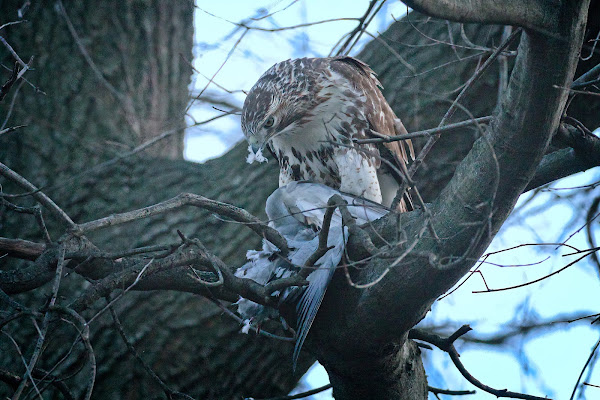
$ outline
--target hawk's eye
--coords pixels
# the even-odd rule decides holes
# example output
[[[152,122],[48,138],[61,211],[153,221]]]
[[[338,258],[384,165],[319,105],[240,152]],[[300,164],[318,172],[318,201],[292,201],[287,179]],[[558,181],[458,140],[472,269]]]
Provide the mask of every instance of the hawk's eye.
[[[264,127],[269,128],[273,126],[275,121],[274,117],[269,117],[266,121],[264,125]]]

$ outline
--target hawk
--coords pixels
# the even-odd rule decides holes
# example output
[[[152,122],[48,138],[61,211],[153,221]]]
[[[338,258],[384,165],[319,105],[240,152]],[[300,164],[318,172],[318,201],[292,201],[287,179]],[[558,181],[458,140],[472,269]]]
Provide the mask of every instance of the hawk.
[[[386,143],[382,145],[370,144],[357,144],[353,140],[407,134],[406,130],[383,96],[380,90],[381,85],[372,69],[365,63],[355,58],[344,56],[327,58],[303,58],[283,61],[273,66],[263,74],[248,94],[244,103],[241,121],[242,129],[249,144],[250,154],[247,161],[263,161],[262,150],[266,147],[278,161],[280,166],[279,187],[292,182],[305,180],[324,184],[335,189],[385,205],[390,206],[403,180],[402,171],[410,160],[414,158],[414,150],[409,140]],[[398,212],[413,209],[407,193],[398,204]]]

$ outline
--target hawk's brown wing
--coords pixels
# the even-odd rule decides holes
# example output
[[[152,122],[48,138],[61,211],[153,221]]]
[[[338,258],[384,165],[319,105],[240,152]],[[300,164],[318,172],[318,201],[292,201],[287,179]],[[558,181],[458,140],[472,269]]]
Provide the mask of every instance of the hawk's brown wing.
[[[364,137],[357,137],[357,139],[364,139],[385,135],[389,136],[402,135],[408,133],[401,121],[395,114],[381,92],[381,85],[372,69],[366,63],[351,57],[334,57],[331,62],[331,68],[344,76],[366,95],[365,112],[369,125],[370,131],[364,132]],[[381,166],[387,174],[391,175],[400,187],[404,180],[402,172],[406,170],[406,166],[415,158],[413,146],[411,140],[403,140],[378,145],[380,157],[385,160]],[[409,211],[413,209],[409,194],[405,192],[403,204],[399,204],[398,211]]]

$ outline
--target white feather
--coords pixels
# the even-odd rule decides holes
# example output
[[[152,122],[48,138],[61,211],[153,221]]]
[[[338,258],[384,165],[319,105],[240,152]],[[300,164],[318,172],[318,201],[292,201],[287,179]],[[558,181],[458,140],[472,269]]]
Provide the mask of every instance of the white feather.
[[[251,145],[248,146],[248,151],[249,153],[246,159],[247,164],[251,164],[255,161],[259,162],[260,163],[264,162],[268,162],[268,159],[264,157],[262,153],[262,149],[258,149],[256,153],[254,152]]]

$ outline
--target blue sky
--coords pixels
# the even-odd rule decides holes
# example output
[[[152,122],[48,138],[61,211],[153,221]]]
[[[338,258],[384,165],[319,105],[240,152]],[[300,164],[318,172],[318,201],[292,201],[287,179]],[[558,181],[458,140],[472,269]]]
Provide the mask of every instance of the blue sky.
[[[194,64],[198,72],[191,86],[193,92],[200,93],[215,73],[214,84],[208,86],[203,94],[241,107],[245,96],[240,90],[248,90],[263,72],[276,62],[289,58],[308,56],[327,56],[338,40],[357,25],[355,21],[337,21],[303,28],[274,32],[248,31],[232,53],[231,49],[244,33],[228,20],[237,22],[261,15],[260,8],[276,13],[271,17],[247,23],[264,28],[277,28],[330,19],[361,17],[369,1],[319,1],[315,0],[250,2],[241,0],[221,2],[202,0],[196,2]],[[435,303],[432,311],[423,322],[423,326],[449,324],[446,332],[451,333],[467,322],[476,330],[469,335],[481,337],[499,332],[512,322],[543,320],[580,311],[598,312],[600,308],[598,271],[586,260],[542,282],[516,289],[492,293],[472,293],[485,289],[482,275],[490,288],[502,288],[534,280],[560,268],[572,260],[575,256],[563,256],[571,250],[554,246],[528,246],[492,255],[481,268],[481,274],[476,274],[451,295]],[[589,322],[557,325],[554,329],[513,340],[510,345],[495,349],[457,341],[463,363],[474,376],[490,386],[561,399],[570,397],[574,383],[600,334],[597,326],[590,326]],[[528,203],[528,195],[523,196],[514,215],[507,222],[491,245],[489,251],[497,251],[524,243],[535,244],[562,242],[584,224],[585,214],[593,196],[593,192],[573,198],[568,197],[574,190],[547,190]],[[189,160],[201,162],[221,155],[243,138],[237,116],[230,116],[187,131],[185,157]],[[425,358],[431,385],[454,389],[474,389],[461,377],[444,352],[433,351]],[[385,30],[396,17],[401,17],[407,9],[402,3],[389,1],[371,25],[370,32],[376,34]],[[599,179],[599,173],[590,171],[553,184],[554,188],[566,188],[589,184]],[[196,101],[191,110],[190,124],[222,113]],[[302,389],[319,386],[327,382],[327,376],[316,366],[304,380]],[[589,247],[583,229],[568,240],[569,244],[583,250]],[[600,385],[600,372],[595,370],[585,381]],[[587,398],[600,398],[600,388],[586,388]],[[471,399],[491,399],[496,398],[479,390]],[[318,399],[332,398],[329,391],[313,398]],[[594,232],[597,242],[600,238],[597,219]],[[358,54],[359,46],[350,54]],[[362,44],[370,38],[365,36]]]

